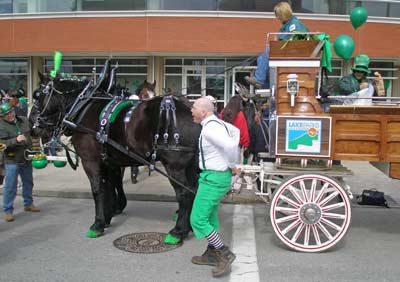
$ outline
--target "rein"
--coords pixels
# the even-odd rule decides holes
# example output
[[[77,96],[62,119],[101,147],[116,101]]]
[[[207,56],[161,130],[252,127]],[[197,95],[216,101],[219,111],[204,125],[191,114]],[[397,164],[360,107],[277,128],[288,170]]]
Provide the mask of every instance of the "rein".
[[[179,185],[186,190],[194,194],[195,194],[194,190],[173,177],[169,175],[155,166],[156,165],[148,161],[144,158],[138,154],[134,152],[129,150],[112,139],[108,138],[105,142],[106,143],[119,151],[124,154],[127,155],[131,158],[152,168],[152,170],[154,170],[158,172],[172,181]],[[69,123],[68,126],[72,126],[74,130],[91,135],[96,137],[97,133],[96,131],[90,129],[78,124]]]

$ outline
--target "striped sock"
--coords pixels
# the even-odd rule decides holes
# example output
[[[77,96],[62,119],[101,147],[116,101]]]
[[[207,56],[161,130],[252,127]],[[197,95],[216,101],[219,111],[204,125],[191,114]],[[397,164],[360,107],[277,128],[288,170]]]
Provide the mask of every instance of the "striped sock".
[[[214,230],[207,236],[206,237],[207,241],[208,239],[208,244],[215,248],[216,249],[221,249],[225,246],[224,245],[219,234]]]

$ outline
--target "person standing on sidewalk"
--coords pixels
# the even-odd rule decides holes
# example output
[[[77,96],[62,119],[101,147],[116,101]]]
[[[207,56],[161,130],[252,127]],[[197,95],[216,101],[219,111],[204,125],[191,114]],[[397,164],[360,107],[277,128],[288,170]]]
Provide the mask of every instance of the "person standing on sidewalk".
[[[5,182],[3,190],[3,201],[4,219],[8,222],[14,221],[13,210],[14,210],[13,206],[17,191],[17,185],[18,175],[20,175],[22,182],[22,193],[24,204],[24,210],[28,212],[38,212],[41,210],[33,204],[32,190],[33,186],[32,164],[25,158],[25,149],[31,149],[30,126],[27,118],[16,116],[14,108],[7,103],[0,106],[0,140],[2,140],[7,147],[4,151],[5,165]]]
[[[218,119],[214,113],[214,107],[211,101],[206,98],[199,98],[194,103],[191,110],[194,122],[202,124],[202,129],[199,140],[199,165],[202,170],[199,179],[199,184],[194,201],[190,219],[191,225],[194,233],[197,239],[206,238],[208,242],[207,248],[203,255],[199,256],[194,256],[191,261],[195,264],[216,266],[212,270],[213,277],[220,277],[229,273],[231,269],[231,265],[236,257],[222,241],[219,231],[219,227],[218,212],[221,200],[230,188],[232,175],[232,172],[237,173],[241,172],[233,167],[238,158],[239,152],[238,148],[239,138],[239,130],[233,126]]]

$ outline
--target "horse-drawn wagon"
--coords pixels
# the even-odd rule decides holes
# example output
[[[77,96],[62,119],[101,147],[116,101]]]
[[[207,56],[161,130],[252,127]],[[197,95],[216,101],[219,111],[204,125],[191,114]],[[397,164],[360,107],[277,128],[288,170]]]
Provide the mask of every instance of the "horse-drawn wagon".
[[[339,164],[338,160],[359,160],[384,163],[388,166],[388,175],[393,178],[400,178],[400,105],[393,103],[384,104],[381,99],[379,105],[358,106],[354,105],[331,105],[329,112],[324,112],[319,99],[319,93],[321,77],[321,56],[325,41],[313,40],[282,41],[272,40],[269,42],[270,72],[270,89],[258,90],[258,94],[268,97],[270,109],[269,139],[269,150],[268,157],[277,158],[275,163],[261,162],[257,165],[240,165],[245,175],[257,175],[261,183],[255,193],[270,203],[270,219],[275,232],[281,241],[290,248],[306,252],[317,252],[329,249],[339,242],[347,232],[351,221],[351,202],[352,194],[349,186],[344,183],[343,178],[352,172]],[[243,177],[249,181],[250,177]]]

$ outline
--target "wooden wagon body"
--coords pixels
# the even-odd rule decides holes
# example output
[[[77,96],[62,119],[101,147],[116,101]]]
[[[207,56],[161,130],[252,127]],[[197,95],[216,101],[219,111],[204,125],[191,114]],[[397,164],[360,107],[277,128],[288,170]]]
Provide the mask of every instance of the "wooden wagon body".
[[[359,106],[349,105],[331,105],[329,112],[324,112],[320,101],[319,90],[321,78],[321,58],[325,41],[314,40],[288,41],[271,40],[269,44],[270,89],[257,91],[261,93],[267,93],[270,107],[270,146],[268,156],[276,158],[276,163],[261,163],[255,166],[249,165],[242,165],[245,175],[255,173],[261,181],[258,194],[271,204],[270,211],[271,222],[276,234],[288,247],[304,252],[317,252],[329,249],[338,243],[346,233],[350,224],[352,195],[349,186],[344,183],[343,177],[352,173],[334,161],[347,160],[359,160],[379,163],[381,168],[392,178],[400,178],[400,106],[395,104]]]

